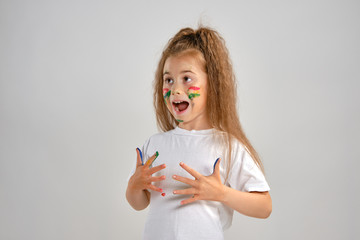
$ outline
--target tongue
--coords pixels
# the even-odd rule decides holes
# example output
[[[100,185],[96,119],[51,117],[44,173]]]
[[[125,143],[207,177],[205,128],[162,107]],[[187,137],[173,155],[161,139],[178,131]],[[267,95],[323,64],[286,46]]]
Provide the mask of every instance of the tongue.
[[[179,110],[179,111],[183,111],[184,110],[188,107],[188,103],[186,102],[182,102],[178,104],[177,105],[177,106]]]

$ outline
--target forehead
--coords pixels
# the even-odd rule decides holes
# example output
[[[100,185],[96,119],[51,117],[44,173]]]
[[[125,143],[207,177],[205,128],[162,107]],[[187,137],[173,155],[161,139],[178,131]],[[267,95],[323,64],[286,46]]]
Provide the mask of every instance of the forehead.
[[[200,71],[205,72],[205,61],[203,56],[200,52],[196,51],[192,50],[194,51],[188,51],[175,55],[173,55],[167,58],[165,62],[163,72],[174,72],[185,70]]]

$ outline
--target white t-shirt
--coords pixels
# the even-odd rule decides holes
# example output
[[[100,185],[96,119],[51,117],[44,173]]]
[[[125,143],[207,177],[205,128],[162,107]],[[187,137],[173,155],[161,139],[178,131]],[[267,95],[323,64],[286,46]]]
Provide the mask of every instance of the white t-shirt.
[[[173,130],[167,132],[154,135],[147,140],[142,148],[143,158],[144,162],[158,151],[159,155],[152,165],[153,167],[162,164],[166,164],[166,168],[153,175],[158,176],[165,175],[167,179],[153,184],[162,189],[166,195],[162,196],[159,192],[151,191],[151,196],[148,217],[145,226],[143,239],[148,240],[178,240],[197,239],[218,240],[223,239],[223,231],[232,225],[233,210],[222,203],[211,201],[201,200],[185,205],[180,205],[181,201],[190,197],[189,195],[174,195],[172,192],[179,189],[189,188],[190,186],[173,179],[172,175],[178,175],[194,179],[191,175],[179,166],[179,162],[183,162],[203,175],[207,176],[213,174],[213,167],[217,158],[221,157],[220,171],[222,180],[224,184],[234,189],[247,192],[252,191],[257,191],[262,192],[270,190],[264,176],[241,143],[236,140],[233,143],[230,171],[226,182],[224,183],[226,172],[225,167],[227,163],[224,153],[224,148],[214,136],[221,136],[222,132],[212,129],[195,131],[195,130],[189,131],[178,127]]]

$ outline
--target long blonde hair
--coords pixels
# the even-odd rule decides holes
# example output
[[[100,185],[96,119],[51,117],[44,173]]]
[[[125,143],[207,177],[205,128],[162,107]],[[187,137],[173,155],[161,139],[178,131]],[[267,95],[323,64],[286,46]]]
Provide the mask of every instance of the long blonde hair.
[[[238,115],[237,110],[236,82],[228,52],[223,39],[218,32],[212,29],[203,27],[196,30],[189,28],[183,28],[169,41],[163,52],[155,74],[154,87],[154,105],[158,127],[163,131],[168,131],[173,129],[179,124],[170,113],[164,103],[163,94],[163,70],[166,59],[171,56],[177,55],[187,50],[194,50],[198,51],[202,54],[205,61],[205,68],[208,79],[208,90],[207,94],[208,98],[206,108],[210,123],[215,129],[226,133],[227,137],[226,141],[228,148],[228,154],[229,158],[228,167],[231,161],[232,138],[235,138],[243,144],[245,148],[258,166],[263,172],[263,166],[257,153],[246,136],[241,126]]]

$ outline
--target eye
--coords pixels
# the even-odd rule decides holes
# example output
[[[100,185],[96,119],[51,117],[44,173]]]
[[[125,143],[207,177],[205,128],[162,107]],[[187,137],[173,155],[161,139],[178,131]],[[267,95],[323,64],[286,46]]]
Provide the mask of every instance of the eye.
[[[163,81],[167,84],[171,84],[174,83],[174,80],[170,78],[167,78]]]
[[[184,81],[187,83],[192,81],[192,79],[188,77],[184,77]]]

